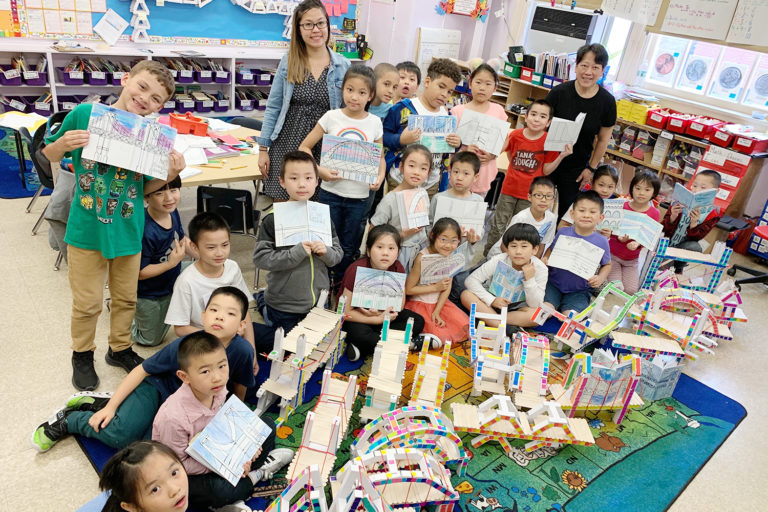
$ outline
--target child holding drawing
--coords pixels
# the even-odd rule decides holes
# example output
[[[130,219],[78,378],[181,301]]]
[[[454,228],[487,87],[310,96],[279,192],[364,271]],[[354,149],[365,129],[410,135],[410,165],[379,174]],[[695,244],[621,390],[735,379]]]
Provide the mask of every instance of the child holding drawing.
[[[373,177],[373,183],[343,178],[339,171],[321,166],[318,169],[322,182],[318,198],[319,202],[329,205],[332,224],[340,231],[337,232],[343,252],[343,256],[340,262],[329,269],[331,282],[331,286],[338,285],[345,271],[357,255],[363,236],[364,217],[368,208],[369,193],[378,189],[384,180],[385,164],[383,150],[378,162],[378,174]],[[312,155],[312,149],[326,134],[358,141],[382,143],[383,129],[381,119],[367,111],[368,106],[373,98],[376,90],[376,77],[371,69],[363,65],[355,64],[346,72],[342,85],[344,107],[326,112],[302,143],[299,149]]]
[[[531,319],[533,311],[540,306],[543,301],[548,278],[548,270],[545,264],[535,256],[535,252],[541,241],[537,229],[530,224],[518,223],[508,227],[501,240],[502,252],[488,260],[467,277],[465,284],[467,289],[461,293],[461,303],[469,310],[474,302],[479,313],[497,314],[502,308],[507,307],[507,322],[509,326],[531,327],[536,325]],[[485,320],[489,326],[498,326],[498,322],[491,320]]]
[[[357,268],[370,268],[392,272],[405,273],[403,266],[398,260],[401,238],[399,231],[389,224],[383,224],[372,228],[369,232],[366,241],[366,256],[353,263],[346,271],[341,286],[341,291],[346,300],[344,329],[347,333],[347,357],[353,362],[372,354],[379,340],[382,325],[387,315],[390,319],[390,328],[404,330],[409,318],[414,318],[412,339],[416,338],[424,329],[424,320],[419,314],[404,308],[399,313],[388,310],[382,311],[351,307],[355,284]]]
[[[618,185],[619,178],[618,171],[613,165],[607,164],[601,164],[594,171],[591,184],[591,190],[595,191],[603,200],[616,198],[616,189]],[[563,216],[557,227],[559,229],[573,225],[573,209],[571,205]],[[609,229],[604,229],[599,232],[608,239],[612,235]]]
[[[497,103],[489,101],[496,90],[498,83],[498,77],[495,70],[486,63],[482,63],[471,72],[469,84],[472,96],[472,100],[468,103],[455,106],[451,110],[451,115],[457,116],[457,126],[460,125],[462,116],[465,110],[470,110],[506,121],[508,118],[503,106]],[[471,191],[484,197],[490,189],[491,183],[495,178],[498,172],[496,161],[497,156],[482,150],[475,145],[470,145],[463,148],[474,153],[479,157],[481,164],[477,179],[472,183]]]
[[[637,292],[639,288],[639,280],[638,259],[642,248],[638,242],[625,235],[619,236],[611,235],[609,242],[611,254],[611,270],[608,276],[608,282],[621,280],[625,292],[631,295]],[[644,213],[656,222],[660,220],[660,213],[654,206],[652,201],[658,194],[660,187],[660,181],[656,173],[644,169],[636,172],[630,184],[630,194],[631,200],[624,203],[623,208],[625,210]]]
[[[468,316],[459,308],[447,299],[451,291],[452,273],[440,280],[436,281],[427,279],[429,283],[423,283],[428,267],[434,264],[441,265],[447,264],[451,256],[461,242],[461,228],[453,218],[444,217],[436,221],[429,235],[429,246],[421,251],[416,257],[412,268],[406,280],[405,292],[408,297],[404,307],[421,315],[425,320],[424,332],[433,334],[441,340],[462,341],[467,339]],[[455,270],[464,268],[460,262]],[[429,261],[436,259],[441,261]]]

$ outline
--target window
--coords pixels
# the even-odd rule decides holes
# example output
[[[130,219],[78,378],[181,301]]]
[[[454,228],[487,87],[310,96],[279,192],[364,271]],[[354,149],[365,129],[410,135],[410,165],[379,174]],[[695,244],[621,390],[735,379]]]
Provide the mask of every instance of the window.
[[[606,34],[603,43],[609,55],[609,67],[606,81],[611,82],[616,79],[628,38],[632,25],[632,21],[612,16],[610,26],[606,28]]]

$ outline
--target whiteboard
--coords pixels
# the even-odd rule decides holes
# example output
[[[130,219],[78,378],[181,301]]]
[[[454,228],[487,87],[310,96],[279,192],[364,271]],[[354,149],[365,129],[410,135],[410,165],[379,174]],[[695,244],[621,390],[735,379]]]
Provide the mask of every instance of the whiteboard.
[[[419,28],[418,39],[416,50],[416,56],[415,60],[422,73],[422,77],[426,77],[426,72],[430,63],[433,58],[447,58],[458,59],[461,39],[461,32],[458,30],[453,30],[426,28]]]

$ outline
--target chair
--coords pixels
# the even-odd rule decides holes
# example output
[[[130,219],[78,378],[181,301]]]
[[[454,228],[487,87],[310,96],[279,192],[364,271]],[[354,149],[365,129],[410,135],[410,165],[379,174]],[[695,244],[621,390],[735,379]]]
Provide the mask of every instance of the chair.
[[[231,232],[248,235],[255,238],[261,211],[253,208],[253,201],[251,192],[247,190],[203,186],[199,186],[197,190],[197,213],[211,211],[219,214],[228,222]]]
[[[19,129],[20,136],[27,148],[29,154],[40,181],[41,185],[35,193],[25,211],[29,213],[37,200],[41,195],[45,188],[54,189],[54,184],[53,177],[50,168],[50,164],[47,165],[40,160],[34,149],[33,137],[25,126]],[[45,209],[43,211],[33,227],[32,234],[35,235],[43,221]],[[38,128],[36,135],[40,132],[39,137],[43,137],[47,126],[43,125]]]
[[[261,131],[262,127],[262,121],[254,118],[246,117],[236,117],[229,121],[233,124],[255,130]]]
[[[768,284],[768,270],[760,270],[747,267],[735,264],[727,270],[727,274],[731,276],[735,275],[737,271],[741,271],[754,277],[752,277],[736,280],[735,283],[738,290],[741,290],[741,285],[756,283]],[[753,233],[756,237],[760,238],[762,242],[768,243],[768,225],[756,226]]]

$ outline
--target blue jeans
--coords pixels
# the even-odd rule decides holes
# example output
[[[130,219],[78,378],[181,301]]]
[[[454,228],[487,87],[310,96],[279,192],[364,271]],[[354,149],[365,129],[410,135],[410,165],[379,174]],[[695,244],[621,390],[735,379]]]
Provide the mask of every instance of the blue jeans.
[[[346,198],[320,188],[318,201],[329,206],[331,219],[343,251],[343,256],[340,262],[329,270],[329,275],[332,284],[338,283],[342,280],[344,272],[356,258],[362,239],[364,231],[363,227],[366,214],[369,210],[369,197],[358,199]]]
[[[546,286],[544,301],[553,305],[556,310],[564,313],[570,310],[574,310],[578,313],[582,311],[588,307],[592,299],[590,289],[581,290],[567,293],[563,293],[552,283],[548,282]]]
[[[266,325],[275,329],[282,327],[285,333],[287,333],[306,317],[307,313],[296,313],[286,312],[275,309],[268,305],[266,305],[264,318]]]

